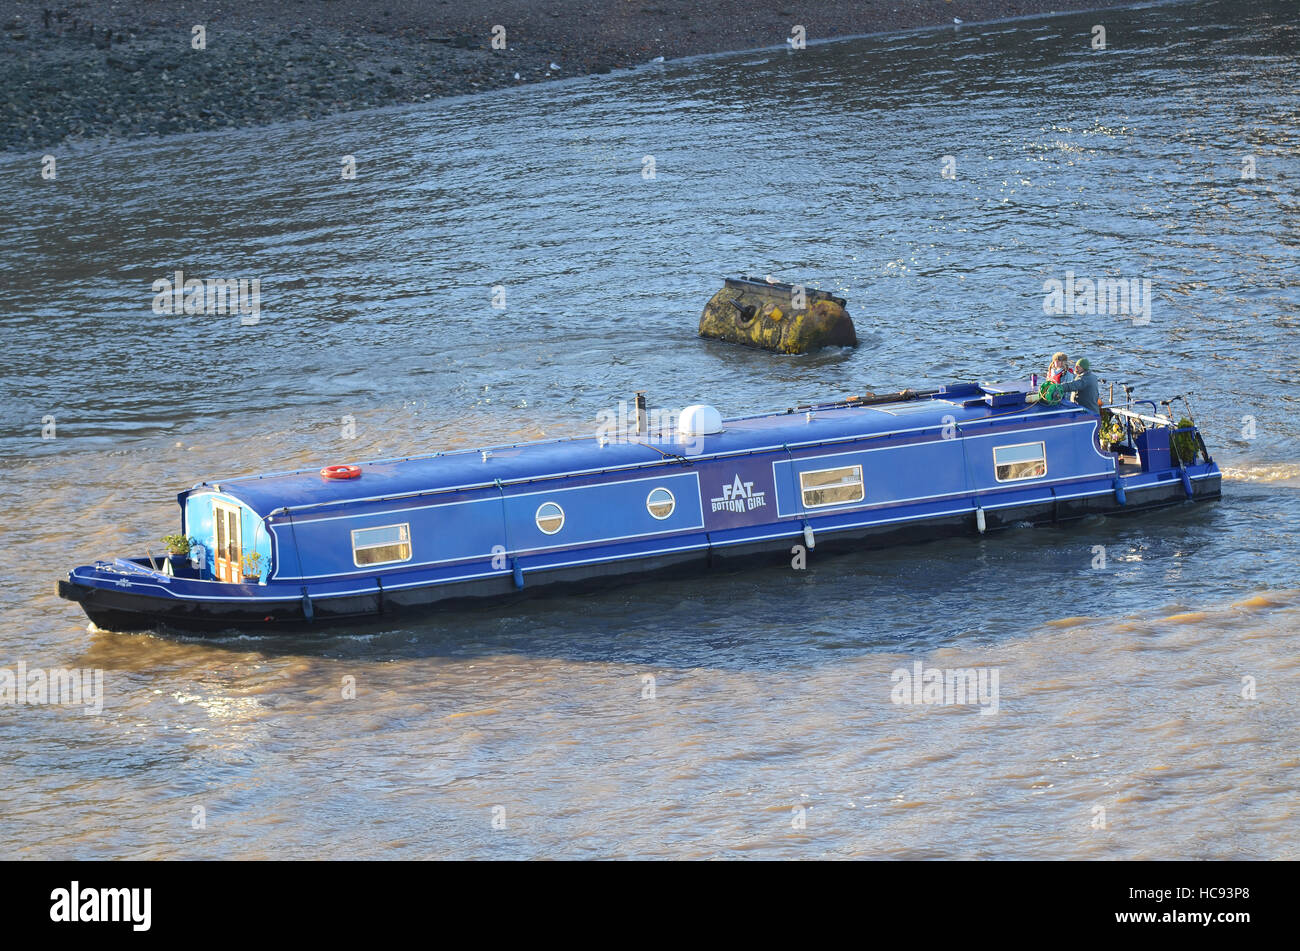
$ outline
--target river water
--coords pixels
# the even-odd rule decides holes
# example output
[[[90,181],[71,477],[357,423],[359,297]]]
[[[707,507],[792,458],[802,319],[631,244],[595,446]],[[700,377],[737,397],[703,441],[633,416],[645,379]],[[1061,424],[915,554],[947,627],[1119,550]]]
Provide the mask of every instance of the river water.
[[[891,35],[671,63],[622,73],[254,130],[57,149],[57,180],[40,178],[40,155],[1,156],[0,260],[1,666],[101,668],[104,708],[0,705],[0,849],[20,857],[480,857],[1300,858],[1295,788],[1300,781],[1300,664],[1292,637],[1300,620],[1300,461],[1296,357],[1300,74],[1293,4],[1252,1],[1185,3]],[[307,637],[190,639],[98,632],[52,589],[65,570],[110,554],[139,553],[178,524],[174,493],[205,478],[595,430],[597,414],[644,388],[653,407],[712,402],[728,416],[903,385],[1028,376],[1060,348],[1155,399],[1187,393],[1225,478],[1220,504],[817,560],[807,567],[712,575]],[[800,281],[847,296],[860,348],[785,358],[697,339],[698,312],[724,276],[742,272]],[[153,313],[151,283],[181,269],[187,277],[260,279],[259,318]],[[1044,282],[1068,275],[1151,280],[1150,322],[1114,315],[1044,315]],[[997,671],[998,707],[892,703],[893,672],[915,665]],[[1106,26],[1106,50],[1089,47],[1094,23]]]

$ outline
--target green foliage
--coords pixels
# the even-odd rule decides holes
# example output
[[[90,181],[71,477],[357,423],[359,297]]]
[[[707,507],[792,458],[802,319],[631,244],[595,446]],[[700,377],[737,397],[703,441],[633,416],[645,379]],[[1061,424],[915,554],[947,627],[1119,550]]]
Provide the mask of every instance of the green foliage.
[[[193,539],[182,534],[170,534],[162,537],[161,540],[170,555],[185,555],[189,554],[191,547],[197,542]]]
[[[1174,433],[1171,440],[1171,448],[1176,461],[1184,465],[1192,464],[1195,460],[1198,449],[1197,441],[1194,433],[1188,432]],[[1190,428],[1194,425],[1186,416],[1178,421],[1178,428]]]

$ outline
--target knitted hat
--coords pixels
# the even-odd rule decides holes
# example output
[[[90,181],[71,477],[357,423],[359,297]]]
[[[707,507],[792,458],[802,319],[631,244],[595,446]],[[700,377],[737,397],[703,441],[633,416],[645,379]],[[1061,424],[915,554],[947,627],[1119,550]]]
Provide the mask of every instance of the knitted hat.
[[[1086,358],[1080,358],[1076,365],[1079,370],[1085,372],[1090,370],[1090,361]]]

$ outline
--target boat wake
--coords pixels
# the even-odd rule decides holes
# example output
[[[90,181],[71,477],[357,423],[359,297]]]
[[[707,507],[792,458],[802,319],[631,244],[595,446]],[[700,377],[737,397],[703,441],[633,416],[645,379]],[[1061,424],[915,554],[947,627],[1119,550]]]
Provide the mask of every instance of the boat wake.
[[[1300,463],[1259,463],[1257,464],[1229,465],[1221,468],[1222,478],[1226,481],[1236,481],[1265,483],[1300,487]]]
[[[1300,606],[1300,589],[1262,590],[1232,602],[1194,607],[1175,605],[1117,617],[1101,617],[1090,615],[1073,616],[1046,621],[1044,627],[1055,628],[1083,629],[1094,627],[1125,632],[1139,631],[1149,632],[1154,625],[1205,625],[1208,630],[1223,631],[1231,627],[1233,623],[1257,614],[1283,609],[1293,611]]]

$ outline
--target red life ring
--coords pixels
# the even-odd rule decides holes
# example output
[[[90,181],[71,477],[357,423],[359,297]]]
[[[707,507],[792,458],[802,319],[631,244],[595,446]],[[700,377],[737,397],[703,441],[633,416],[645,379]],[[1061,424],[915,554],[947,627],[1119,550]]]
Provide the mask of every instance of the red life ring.
[[[328,479],[352,479],[361,476],[361,467],[354,465],[335,465],[325,467],[320,470],[321,476]]]

